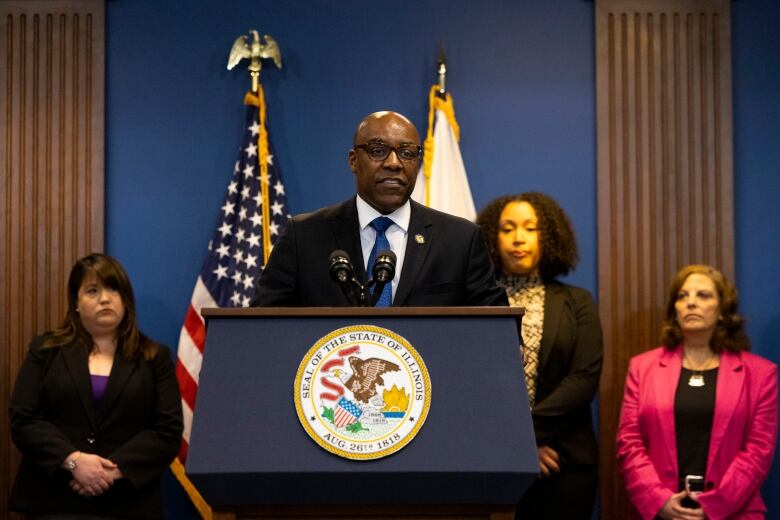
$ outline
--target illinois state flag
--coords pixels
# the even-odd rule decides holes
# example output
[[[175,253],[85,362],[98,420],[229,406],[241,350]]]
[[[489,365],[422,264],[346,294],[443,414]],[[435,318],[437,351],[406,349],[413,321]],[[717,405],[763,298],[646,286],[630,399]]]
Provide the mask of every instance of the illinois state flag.
[[[429,100],[430,105],[427,136],[424,143],[424,152],[423,163],[411,198],[429,207],[474,221],[476,217],[476,211],[458,143],[459,137],[459,127],[455,118],[454,107],[450,94],[446,93],[444,99],[437,95],[439,87],[435,85],[430,89]]]
[[[203,307],[247,307],[254,294],[257,281],[270,253],[272,245],[289,217],[284,186],[279,168],[273,156],[265,123],[265,106],[262,85],[256,94],[247,92],[243,103],[247,106],[243,138],[212,237],[187,310],[178,345],[176,374],[181,392],[184,421],[184,429],[180,454],[170,467],[203,518],[211,519],[211,510],[186,477],[183,468],[189,444],[205,341],[205,325],[200,312]]]

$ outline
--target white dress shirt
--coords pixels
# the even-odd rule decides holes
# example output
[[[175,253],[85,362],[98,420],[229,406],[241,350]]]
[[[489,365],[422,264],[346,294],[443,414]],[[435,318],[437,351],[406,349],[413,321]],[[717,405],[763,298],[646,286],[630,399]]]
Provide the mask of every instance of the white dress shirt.
[[[395,275],[392,281],[392,295],[394,299],[402,269],[404,260],[411,214],[411,206],[409,201],[390,214],[383,215],[357,195],[356,199],[360,230],[360,235],[364,266],[368,270],[368,260],[376,239],[376,230],[369,224],[377,217],[384,216],[389,218],[394,222],[386,230],[385,235],[390,245],[390,249],[395,253],[397,259]],[[371,277],[368,271],[366,276]]]

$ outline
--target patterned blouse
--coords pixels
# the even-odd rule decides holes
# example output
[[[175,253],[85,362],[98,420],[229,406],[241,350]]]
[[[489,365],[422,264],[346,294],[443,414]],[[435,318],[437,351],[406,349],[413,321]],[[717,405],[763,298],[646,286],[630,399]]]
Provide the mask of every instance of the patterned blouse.
[[[522,335],[524,346],[523,356],[524,362],[524,371],[530,406],[534,406],[537,382],[539,354],[543,330],[545,289],[544,285],[539,276],[527,276],[502,274],[497,282],[506,290],[510,305],[514,307],[525,307],[525,313],[522,322]]]

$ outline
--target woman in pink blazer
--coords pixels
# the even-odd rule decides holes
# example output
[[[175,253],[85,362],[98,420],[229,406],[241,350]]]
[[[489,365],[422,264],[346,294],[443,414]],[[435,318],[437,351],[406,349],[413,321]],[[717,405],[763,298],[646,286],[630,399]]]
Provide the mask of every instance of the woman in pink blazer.
[[[766,359],[748,352],[749,341],[743,330],[743,321],[737,313],[737,294],[732,284],[716,269],[703,265],[690,265],[680,270],[671,285],[662,334],[662,346],[630,359],[617,438],[617,453],[619,468],[637,517],[672,519],[764,518],[766,508],[760,494],[760,488],[770,469],[776,442],[778,422],[778,385],[777,366]]]

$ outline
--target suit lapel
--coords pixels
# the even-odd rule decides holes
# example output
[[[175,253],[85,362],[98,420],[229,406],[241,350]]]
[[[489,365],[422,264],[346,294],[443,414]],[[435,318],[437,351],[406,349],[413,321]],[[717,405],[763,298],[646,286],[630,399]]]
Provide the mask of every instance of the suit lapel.
[[[558,283],[545,284],[544,317],[543,329],[539,355],[539,364],[537,369],[537,373],[541,374],[549,357],[552,347],[555,343],[556,337],[560,326],[560,322],[564,305],[566,300],[566,293],[564,288]]]
[[[107,411],[111,409],[122,390],[136,367],[136,363],[125,359],[121,352],[122,348],[117,348],[106,389],[101,410],[101,416],[105,415]]]
[[[356,272],[356,278],[364,283],[367,279],[365,269],[365,259],[363,258],[362,249],[360,238],[360,227],[355,198],[353,198],[343,203],[331,224],[334,237],[337,248],[344,250],[349,254]]]
[[[654,393],[658,424],[663,440],[667,447],[663,452],[669,455],[668,466],[674,469],[674,474],[678,472],[674,408],[675,397],[682,367],[682,346],[672,349],[665,348],[654,370],[654,380],[652,386]]]
[[[432,224],[425,208],[414,201],[410,201],[411,205],[411,211],[404,261],[399,282],[393,302],[393,306],[402,306],[411,293],[428,252],[433,244]]]
[[[740,356],[727,352],[723,352],[720,357],[716,390],[716,395],[707,465],[708,469],[713,467],[714,461],[732,418],[733,413],[737,409],[744,387],[745,370]]]
[[[62,348],[62,356],[68,370],[73,381],[91,426],[94,430],[95,424],[94,404],[92,396],[92,388],[88,365],[88,349],[78,344],[72,344]]]

